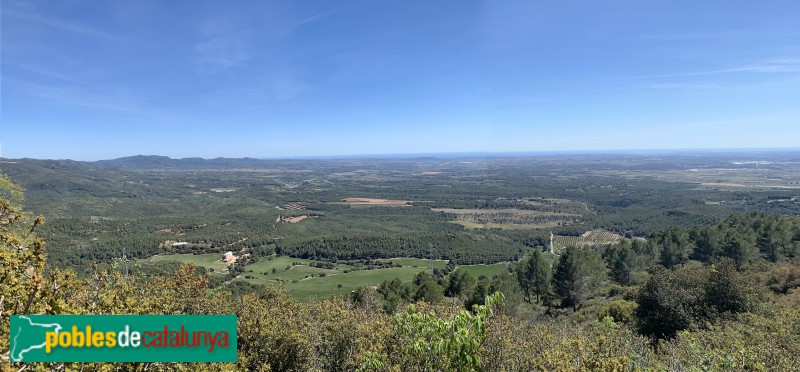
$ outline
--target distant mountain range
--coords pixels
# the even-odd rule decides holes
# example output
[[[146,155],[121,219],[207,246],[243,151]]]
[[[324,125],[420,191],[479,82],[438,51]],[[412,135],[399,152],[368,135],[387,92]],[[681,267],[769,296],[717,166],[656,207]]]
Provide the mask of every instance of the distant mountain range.
[[[73,170],[83,172],[93,169],[128,169],[135,170],[158,169],[178,169],[182,170],[264,168],[283,167],[293,169],[301,168],[315,164],[335,162],[342,164],[364,162],[391,163],[395,162],[473,160],[505,158],[559,158],[604,159],[617,158],[657,160],[685,161],[694,162],[701,159],[706,165],[710,159],[726,162],[735,161],[748,162],[764,161],[781,162],[800,162],[800,149],[783,149],[753,150],[690,150],[627,152],[535,152],[493,153],[484,152],[460,153],[442,153],[352,156],[338,157],[311,157],[291,159],[267,158],[219,158],[207,159],[195,157],[177,159],[158,155],[137,155],[108,160],[101,160],[92,162],[68,160],[12,159],[0,158],[0,168],[9,168],[10,164],[22,163],[28,165],[36,164],[45,169]]]
[[[191,168],[228,167],[262,167],[271,162],[276,162],[251,158],[225,158],[205,159],[197,157],[178,159],[173,159],[165,156],[149,155],[138,155],[109,160],[104,160],[93,162],[97,166],[117,168],[151,169],[178,168],[184,169]]]

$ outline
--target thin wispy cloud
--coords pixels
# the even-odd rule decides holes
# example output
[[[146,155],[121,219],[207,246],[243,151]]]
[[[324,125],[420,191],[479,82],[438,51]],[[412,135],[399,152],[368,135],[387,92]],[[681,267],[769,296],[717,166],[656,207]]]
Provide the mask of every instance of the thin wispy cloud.
[[[691,77],[726,74],[730,73],[745,72],[770,73],[791,73],[800,72],[800,58],[788,57],[768,59],[749,64],[736,67],[712,70],[698,71],[677,73],[633,76],[626,76],[614,77],[599,79],[605,81],[657,79],[663,78]]]
[[[103,30],[86,26],[87,25],[46,17],[35,13],[19,11],[12,9],[3,9],[2,15],[14,19],[34,23],[58,30],[66,31],[93,38],[111,41],[121,42],[127,41],[113,33]]]
[[[227,36],[223,37],[217,37],[198,43],[193,47],[197,57],[200,61],[224,67],[231,67],[248,60],[250,56],[247,52],[243,41],[236,37]]]
[[[304,25],[312,23],[329,16],[333,13],[329,12],[326,12],[324,13],[320,13],[300,20],[294,23],[293,26],[295,28]]]
[[[83,80],[76,78],[72,76],[68,75],[38,66],[30,64],[9,64],[6,66],[15,68],[43,77],[50,79],[57,80],[64,82],[87,86],[91,86],[91,84]]]
[[[295,22],[272,24],[268,22],[257,26],[249,27],[235,27],[235,22],[225,22],[218,20],[208,21],[198,26],[202,34],[211,35],[193,45],[196,56],[200,61],[223,67],[233,67],[249,60],[253,57],[255,46],[251,44],[251,39],[267,35],[289,35],[298,28],[314,23],[331,15],[333,12],[323,12],[299,20]]]
[[[296,78],[292,74],[283,72],[285,73],[273,73],[267,80],[267,88],[269,91],[273,100],[283,101],[291,99],[305,92],[310,89],[310,87]]]
[[[775,29],[766,29],[761,28],[757,29],[735,29],[711,31],[662,34],[645,34],[633,36],[631,39],[652,42],[691,42],[693,41],[704,42],[724,40],[740,40],[744,38],[752,39],[757,38],[784,37],[789,37],[796,36],[798,32],[790,32],[785,30]]]
[[[311,90],[312,86],[299,78],[298,74],[290,68],[276,68],[275,70],[259,75],[251,76],[248,80],[216,85],[208,91],[194,97],[195,101],[207,107],[216,107],[224,110],[242,107],[268,107],[272,104],[292,100]]]
[[[73,87],[60,87],[13,79],[8,83],[13,83],[17,89],[24,92],[27,97],[40,101],[46,102],[53,105],[98,108],[130,112],[137,112],[141,109],[130,100],[125,100],[114,97],[108,94],[99,94],[83,89],[77,89]]]
[[[754,129],[757,126],[778,123],[784,125],[800,123],[800,112],[786,112],[774,114],[768,114],[755,116],[739,117],[734,118],[730,117],[711,120],[695,121],[678,121],[670,120],[658,121],[658,129],[664,131],[690,131],[702,128],[717,130],[725,130],[734,127],[741,127],[751,125]]]
[[[741,36],[746,33],[742,31],[720,31],[716,32],[708,32],[686,33],[662,34],[664,35],[654,34],[636,35],[632,37],[634,40],[651,41],[681,41],[708,40],[727,39]]]
[[[706,90],[717,89],[720,87],[716,84],[710,83],[688,82],[671,82],[667,83],[656,83],[649,86],[654,89],[673,90]]]
[[[154,96],[142,91],[132,91],[126,88],[114,91],[86,86],[58,86],[11,78],[3,81],[15,91],[22,94],[20,98],[23,102],[41,104],[53,110],[60,110],[65,107],[91,113],[99,116],[108,115],[125,120],[132,118],[144,122],[149,122],[155,120],[166,120],[172,125],[193,120],[188,118],[192,113],[178,111],[151,106]],[[57,126],[59,121],[55,120],[52,124]]]
[[[772,73],[785,73],[800,72],[800,58],[775,58],[777,59],[766,60],[761,62],[746,66],[724,70],[720,70],[720,72],[731,72],[746,71]]]
[[[211,66],[213,72],[218,68],[231,68],[251,59],[254,52],[252,39],[256,37],[260,30],[269,26],[264,24],[254,25],[248,25],[245,21],[232,14],[229,18],[219,18],[205,19],[195,24],[194,29],[198,36],[198,40],[193,44],[194,59],[207,67]]]

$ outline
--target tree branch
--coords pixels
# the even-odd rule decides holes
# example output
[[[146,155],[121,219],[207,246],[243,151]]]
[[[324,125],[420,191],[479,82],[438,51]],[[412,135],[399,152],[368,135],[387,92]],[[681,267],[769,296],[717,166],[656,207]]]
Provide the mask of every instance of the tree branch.
[[[36,288],[33,288],[29,294],[27,302],[23,310],[22,314],[28,314],[28,311],[33,302],[36,291]]]

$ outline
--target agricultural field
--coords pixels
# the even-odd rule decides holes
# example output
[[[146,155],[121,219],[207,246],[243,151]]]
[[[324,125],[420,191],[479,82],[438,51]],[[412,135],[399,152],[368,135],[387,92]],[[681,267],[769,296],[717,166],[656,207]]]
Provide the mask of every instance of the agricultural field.
[[[618,243],[624,239],[623,236],[606,231],[600,230],[592,230],[584,233],[579,236],[562,236],[558,235],[554,236],[553,243],[556,248],[575,247],[588,247],[606,245],[612,245]]]
[[[404,281],[409,281],[421,271],[428,270],[424,268],[401,267],[399,268],[391,268],[367,270],[354,271],[347,273],[339,273],[322,277],[316,277],[294,282],[284,283],[284,288],[291,294],[300,299],[306,299],[312,297],[324,298],[333,295],[342,295],[347,294],[356,289],[363,286],[376,286],[387,280],[391,280],[397,278]]]
[[[508,271],[509,263],[496,263],[498,264],[480,265],[469,265],[459,266],[459,269],[464,270],[474,277],[478,278],[482,276],[489,278],[502,273]]]
[[[308,218],[317,218],[318,216],[303,215],[295,216],[287,216],[281,215],[276,218],[275,223],[298,223]]]
[[[687,169],[656,172],[641,170],[629,170],[622,172],[597,171],[596,174],[616,174],[630,179],[634,179],[646,177],[668,182],[688,183],[695,184],[699,190],[717,189],[730,191],[739,190],[800,190],[800,175],[787,170],[792,169],[796,166],[796,162],[778,161],[732,161],[715,164],[715,166],[701,165]]]
[[[429,267],[444,268],[448,262],[441,260],[432,260],[412,258],[396,258],[379,260],[386,262],[390,261],[403,267],[356,270],[350,265],[338,264],[332,269],[318,268],[310,265],[322,262],[320,261],[281,256],[270,259],[263,258],[257,262],[243,266],[245,271],[233,280],[243,281],[253,284],[269,286],[282,286],[289,293],[301,299],[334,295],[343,295],[365,285],[379,285],[384,281],[398,278],[404,281],[409,281],[420,271],[430,271]],[[158,262],[171,261],[194,264],[209,269],[213,269],[212,275],[221,275],[227,273],[227,264],[220,262],[221,255],[213,254],[194,255],[190,254],[174,254],[172,255],[159,255],[143,261]],[[458,267],[477,278],[482,275],[490,278],[507,270],[508,263],[485,265],[462,265]]]
[[[325,269],[313,267],[306,265],[288,265],[288,268],[284,267],[277,269],[276,274],[269,271],[256,271],[250,272],[251,269],[245,266],[246,271],[238,277],[243,278],[254,284],[269,284],[278,281],[288,281],[303,280],[321,275],[331,275],[340,273],[341,271],[334,269]]]
[[[171,261],[186,263],[190,263],[210,270],[209,271],[216,273],[226,274],[228,265],[227,263],[222,262],[222,254],[202,254],[198,255],[190,254],[170,254],[168,255],[157,255],[147,259],[139,260],[142,261],[156,262]]]
[[[404,281],[410,281],[419,271],[429,271],[429,260],[409,258],[395,258],[390,261],[403,267],[397,267],[351,271],[352,266],[340,265],[333,269],[320,269],[305,265],[296,265],[285,271],[284,263],[288,264],[297,261],[288,257],[280,257],[275,260],[280,264],[271,266],[278,268],[277,274],[255,275],[248,270],[256,271],[270,266],[259,265],[261,262],[245,267],[247,271],[235,280],[243,280],[253,284],[282,286],[290,293],[301,299],[312,297],[326,297],[332,294],[343,295],[365,285],[379,285],[384,281],[398,278]],[[476,277],[483,275],[490,277],[506,270],[507,264],[496,264],[492,265],[465,265],[460,267]],[[434,268],[444,268],[446,262],[436,259],[433,263]],[[307,263],[310,261],[299,261]],[[319,275],[324,272],[324,276]]]
[[[433,211],[451,214],[456,216],[452,222],[468,228],[530,229],[537,229],[554,227],[578,222],[583,215],[579,214],[525,209],[467,209],[445,208],[432,208]]]
[[[387,199],[367,198],[360,198],[350,197],[348,198],[344,198],[343,201],[345,203],[352,206],[409,206],[414,202],[407,200],[391,200]]]
[[[445,260],[434,260],[414,258],[393,258],[389,259],[382,259],[378,261],[391,262],[395,264],[404,267],[427,268],[444,268],[448,262]]]
[[[281,283],[290,295],[291,294],[300,299],[307,299],[311,297],[327,297],[331,295],[343,295],[363,286],[376,286],[387,280],[391,280],[397,278],[403,281],[410,281],[421,271],[430,271],[426,266],[405,266],[390,268],[354,271],[347,273],[340,272],[322,277],[311,277],[304,280]],[[508,271],[508,262],[488,265],[462,265],[457,268],[466,271],[476,278],[483,276],[490,278],[495,275]],[[282,285],[273,281],[273,285]]]

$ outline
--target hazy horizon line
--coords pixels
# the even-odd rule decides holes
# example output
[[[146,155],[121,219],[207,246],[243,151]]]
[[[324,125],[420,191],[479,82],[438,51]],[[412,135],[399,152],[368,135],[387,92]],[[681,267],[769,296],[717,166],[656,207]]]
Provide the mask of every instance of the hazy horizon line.
[[[85,162],[94,162],[115,160],[134,157],[163,157],[172,160],[195,159],[209,160],[220,159],[288,160],[325,160],[348,159],[402,159],[428,157],[441,158],[482,157],[514,157],[537,156],[576,155],[638,155],[667,154],[676,155],[726,153],[800,152],[800,147],[777,147],[773,148],[682,148],[660,149],[608,149],[541,151],[471,151],[400,153],[379,153],[316,155],[277,156],[207,157],[200,156],[178,157],[172,157],[168,155],[148,154],[139,154],[93,160],[79,160],[68,158],[39,158],[31,157],[11,158],[0,156],[0,159],[11,160],[33,159],[38,160],[65,160]]]

